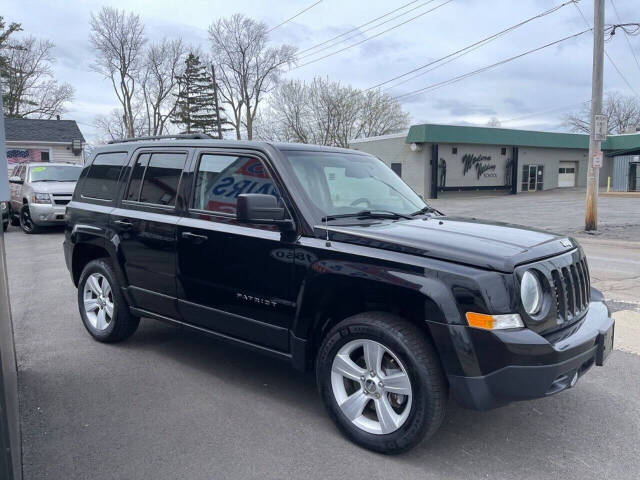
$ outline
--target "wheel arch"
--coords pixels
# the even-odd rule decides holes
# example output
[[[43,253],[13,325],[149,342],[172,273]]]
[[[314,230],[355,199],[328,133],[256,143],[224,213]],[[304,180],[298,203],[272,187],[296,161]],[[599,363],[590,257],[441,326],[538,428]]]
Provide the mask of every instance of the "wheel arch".
[[[312,368],[314,358],[322,341],[331,328],[344,319],[356,314],[376,311],[391,313],[414,324],[435,344],[429,325],[430,322],[447,323],[447,316],[459,315],[454,303],[447,301],[453,298],[443,284],[436,279],[426,277],[422,274],[396,271],[377,267],[365,278],[351,276],[345,273],[351,269],[343,269],[341,273],[328,273],[309,276],[304,282],[299,295],[298,306],[292,330],[292,345],[293,363],[298,368],[307,370]]]

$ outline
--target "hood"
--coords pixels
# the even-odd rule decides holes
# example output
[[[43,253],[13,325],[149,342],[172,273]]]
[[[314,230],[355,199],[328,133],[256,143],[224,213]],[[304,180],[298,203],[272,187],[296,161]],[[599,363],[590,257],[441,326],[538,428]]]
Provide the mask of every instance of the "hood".
[[[76,182],[35,182],[31,184],[31,185],[34,192],[41,193],[64,194],[72,195],[75,188]]]
[[[506,223],[492,222],[460,217],[426,217],[409,220],[393,221],[378,221],[374,223],[358,225],[329,225],[330,236],[333,240],[404,252],[503,272],[512,272],[517,265],[562,253],[576,248],[577,244],[574,240],[543,231]]]

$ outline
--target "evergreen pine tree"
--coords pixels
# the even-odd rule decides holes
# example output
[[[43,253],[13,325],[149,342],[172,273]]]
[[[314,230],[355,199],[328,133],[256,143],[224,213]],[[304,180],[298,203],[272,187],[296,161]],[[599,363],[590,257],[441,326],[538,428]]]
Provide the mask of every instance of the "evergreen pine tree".
[[[221,129],[222,125],[228,123],[226,119],[220,117],[225,110],[218,106],[217,91],[205,65],[201,62],[199,57],[191,52],[185,61],[186,66],[183,74],[178,77],[179,91],[176,102],[176,108],[171,120],[175,124],[182,125],[184,134],[197,132],[212,133],[216,136],[226,129]]]

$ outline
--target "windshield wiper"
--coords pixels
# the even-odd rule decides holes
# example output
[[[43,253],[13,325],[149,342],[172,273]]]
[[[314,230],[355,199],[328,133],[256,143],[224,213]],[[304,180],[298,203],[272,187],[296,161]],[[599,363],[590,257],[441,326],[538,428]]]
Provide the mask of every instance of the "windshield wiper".
[[[429,213],[436,213],[440,215],[444,216],[444,213],[434,208],[427,205],[421,209],[411,214],[411,216],[416,216]]]
[[[321,221],[324,222],[337,219],[346,218],[355,218],[359,217],[366,218],[383,218],[396,219],[400,218],[405,219],[411,219],[412,217],[408,215],[386,210],[377,210],[363,210],[358,212],[341,214],[331,215],[326,216],[322,217]]]

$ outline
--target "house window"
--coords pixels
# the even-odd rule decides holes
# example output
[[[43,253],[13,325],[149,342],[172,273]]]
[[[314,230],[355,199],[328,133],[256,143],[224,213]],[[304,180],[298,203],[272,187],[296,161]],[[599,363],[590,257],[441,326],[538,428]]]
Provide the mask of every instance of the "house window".
[[[50,162],[49,151],[41,151],[41,161],[44,162]]]
[[[400,177],[402,177],[402,164],[400,163],[391,163],[391,169]]]
[[[452,147],[451,152],[454,155],[456,155],[458,150],[457,147]]]
[[[507,149],[506,147],[502,147],[501,150],[501,155],[506,155],[507,153]]]

